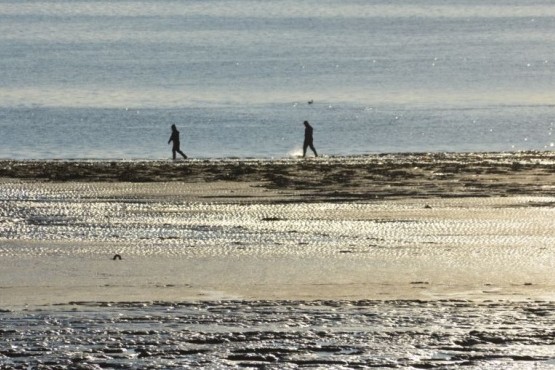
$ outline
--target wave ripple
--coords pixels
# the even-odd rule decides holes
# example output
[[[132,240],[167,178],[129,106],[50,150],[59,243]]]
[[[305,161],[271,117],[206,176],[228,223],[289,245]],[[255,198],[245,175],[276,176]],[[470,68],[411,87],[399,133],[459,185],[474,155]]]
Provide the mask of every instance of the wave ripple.
[[[304,367],[358,368],[373,367],[458,368],[479,369],[485,366],[509,369],[534,368],[549,368],[555,364],[552,348],[555,336],[551,326],[555,312],[555,304],[544,302],[495,302],[473,303],[465,301],[448,300],[435,302],[407,301],[225,301],[174,303],[161,302],[107,303],[74,302],[72,306],[46,311],[4,312],[0,317],[0,356],[1,368],[22,369],[39,366],[44,369],[96,369],[109,367],[115,369],[168,368],[234,368],[239,367],[281,369]]]

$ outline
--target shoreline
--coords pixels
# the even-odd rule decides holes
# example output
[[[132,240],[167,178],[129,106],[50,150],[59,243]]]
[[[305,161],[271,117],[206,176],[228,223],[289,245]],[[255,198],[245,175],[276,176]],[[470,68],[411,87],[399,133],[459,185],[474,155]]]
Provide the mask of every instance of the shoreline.
[[[12,160],[0,160],[0,182],[13,181],[65,182],[156,183],[164,182],[201,183],[252,183],[267,189],[301,192],[306,201],[357,201],[377,199],[411,198],[505,196],[512,195],[555,195],[555,152],[528,152],[471,153],[407,153],[364,155],[358,156],[279,159],[218,159],[143,161],[37,160],[22,161]]]

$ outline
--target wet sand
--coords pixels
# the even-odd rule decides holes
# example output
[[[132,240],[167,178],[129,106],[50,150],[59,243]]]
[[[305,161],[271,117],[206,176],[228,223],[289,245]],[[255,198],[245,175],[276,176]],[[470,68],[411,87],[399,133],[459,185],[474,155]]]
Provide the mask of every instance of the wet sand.
[[[400,198],[449,197],[478,197],[524,195],[555,195],[555,152],[536,152],[482,153],[411,153],[368,155],[363,156],[277,159],[273,160],[247,159],[192,160],[180,161],[0,161],[0,179],[19,179],[28,181],[53,182],[131,182],[136,183],[165,182],[200,183],[215,186],[226,182],[235,183],[248,183],[272,190],[280,190],[278,201],[349,201]],[[219,194],[209,190],[208,194],[195,194],[206,199]],[[253,201],[264,200],[255,193]],[[251,194],[241,194],[247,199]],[[241,195],[229,196],[236,199]]]
[[[554,254],[555,154],[548,152],[451,154],[399,154],[333,158],[269,160],[115,161],[0,161],[2,215],[0,219],[1,290],[0,307],[11,307],[85,301],[232,299],[481,299],[500,297],[509,299],[552,298],[555,289]],[[123,260],[111,260],[118,253]]]
[[[113,304],[75,303],[62,309],[3,313],[0,318],[0,362],[4,369],[140,369],[227,368],[290,369],[306,368],[329,369],[403,368],[412,369],[551,369],[555,364],[553,352],[554,337],[552,328],[554,304],[543,302],[475,302],[451,300],[445,301],[293,301],[228,301],[203,302],[164,302]]]
[[[266,160],[116,161],[0,161],[0,295],[1,323],[0,363],[7,368],[25,368],[29,365],[51,368],[234,367],[295,368],[301,366],[346,368],[375,367],[459,367],[548,368],[555,363],[548,324],[555,314],[555,230],[555,155],[546,151],[519,153],[452,154],[398,154],[335,158]]]

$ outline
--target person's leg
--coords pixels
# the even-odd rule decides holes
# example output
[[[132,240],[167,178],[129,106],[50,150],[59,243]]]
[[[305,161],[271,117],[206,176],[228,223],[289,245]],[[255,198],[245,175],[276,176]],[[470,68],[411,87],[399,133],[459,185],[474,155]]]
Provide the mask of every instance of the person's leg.
[[[317,158],[318,156],[318,155],[314,146],[311,142],[309,146],[314,153]]]
[[[303,145],[303,157],[307,156],[306,155],[306,152],[309,144],[306,142],[304,142]]]
[[[183,155],[181,156],[185,159],[187,159],[187,156],[179,149],[176,151],[181,155]]]
[[[176,158],[176,150],[174,147],[172,150],[173,160],[177,159]]]

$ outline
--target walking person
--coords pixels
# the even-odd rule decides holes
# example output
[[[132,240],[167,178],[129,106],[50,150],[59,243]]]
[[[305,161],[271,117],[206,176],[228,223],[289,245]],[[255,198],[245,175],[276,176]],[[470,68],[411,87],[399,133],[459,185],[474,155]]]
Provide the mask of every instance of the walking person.
[[[312,126],[307,122],[309,121],[304,121],[303,123],[305,127],[305,134],[303,146],[303,159],[306,155],[306,152],[309,147],[313,152],[316,157],[318,157],[318,155],[315,148],[313,144],[313,130]]]
[[[176,153],[178,153],[183,156],[184,159],[187,159],[187,157],[180,149],[180,141],[179,132],[176,127],[175,124],[172,124],[171,127],[172,132],[169,140],[168,143],[173,142],[172,152],[174,161],[176,158]]]

